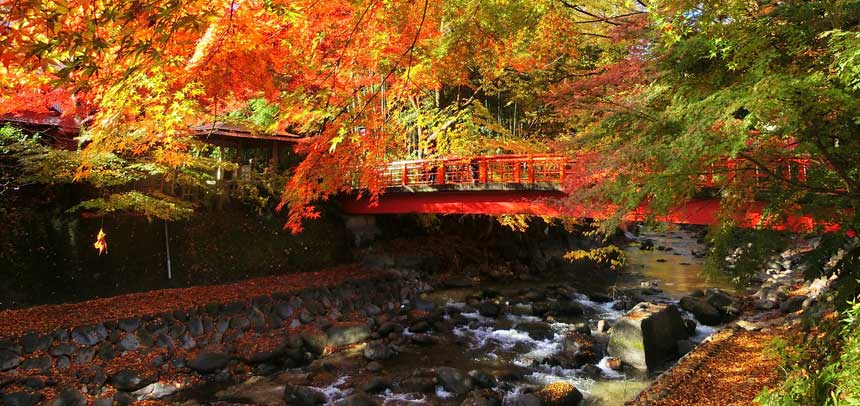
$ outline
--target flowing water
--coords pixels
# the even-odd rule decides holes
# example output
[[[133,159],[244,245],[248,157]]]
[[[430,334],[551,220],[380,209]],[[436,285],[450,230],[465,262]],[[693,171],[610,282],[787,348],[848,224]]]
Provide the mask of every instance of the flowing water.
[[[612,299],[600,295],[644,286],[661,289],[664,300],[675,300],[695,290],[711,287],[732,289],[726,280],[708,281],[699,274],[703,261],[694,254],[702,249],[694,233],[679,230],[659,233],[643,233],[642,238],[653,241],[654,250],[640,250],[635,242],[626,249],[630,271],[605,292],[586,292],[579,286],[588,285],[577,273],[558,273],[548,280],[499,284],[467,289],[443,289],[427,294],[424,299],[443,311],[431,330],[421,334],[405,329],[399,355],[382,363],[382,371],[368,372],[360,350],[342,353],[316,361],[311,366],[287,372],[249,386],[245,383],[200,400],[230,400],[255,399],[252,403],[263,403],[254,393],[278,394],[286,382],[316,382],[310,385],[325,393],[331,404],[337,404],[369,382],[380,377],[394,383],[409,377],[432,375],[423,371],[443,366],[469,371],[478,371],[499,378],[495,391],[505,405],[520,394],[556,381],[572,382],[585,396],[586,404],[596,406],[618,406],[633,398],[653,380],[654,375],[630,370],[617,371],[608,367],[606,357],[595,363],[598,371],[563,367],[551,361],[561,350],[565,333],[585,328],[593,331],[594,340],[604,346],[609,337],[596,331],[599,320],[612,321],[625,314]],[[373,396],[382,405],[460,405],[465,397],[448,392],[440,385],[433,391],[413,392],[398,390],[396,386]],[[558,298],[579,302],[585,313],[575,317],[542,317],[530,310],[542,301]],[[477,311],[476,297],[487,297],[488,289],[502,306],[503,312],[496,317],[486,317]],[[713,332],[712,328],[698,326],[694,340],[699,342]],[[439,338],[431,345],[424,345],[413,338],[429,335]],[[580,287],[579,292],[570,286]]]

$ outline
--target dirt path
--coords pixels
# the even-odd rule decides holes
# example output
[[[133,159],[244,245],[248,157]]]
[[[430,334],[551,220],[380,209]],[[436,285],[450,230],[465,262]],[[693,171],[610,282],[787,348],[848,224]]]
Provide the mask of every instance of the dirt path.
[[[753,399],[766,387],[770,387],[778,382],[777,360],[767,355],[765,351],[772,339],[787,333],[784,327],[754,331],[749,331],[739,328],[723,330],[715,334],[710,341],[701,345],[685,357],[674,367],[659,377],[655,383],[626,405],[631,406],[729,406],[755,405]]]

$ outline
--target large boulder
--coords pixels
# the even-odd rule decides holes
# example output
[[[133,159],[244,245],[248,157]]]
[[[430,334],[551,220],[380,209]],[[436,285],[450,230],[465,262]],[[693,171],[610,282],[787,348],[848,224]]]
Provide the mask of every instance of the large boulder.
[[[371,331],[366,323],[356,322],[345,322],[343,323],[338,323],[330,327],[326,330],[328,341],[328,345],[336,347],[348,345],[364,341],[371,335]]]
[[[633,308],[612,327],[608,349],[609,355],[619,359],[635,368],[643,370],[653,370],[664,365],[669,361],[677,357],[677,341],[688,338],[687,330],[678,309],[673,305],[645,303],[640,303]]]

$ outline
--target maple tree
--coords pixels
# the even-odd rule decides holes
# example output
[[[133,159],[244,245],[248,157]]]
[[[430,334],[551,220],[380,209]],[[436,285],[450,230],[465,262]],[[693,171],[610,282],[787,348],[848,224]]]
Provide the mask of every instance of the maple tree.
[[[627,26],[642,27],[643,5],[636,2],[494,1],[462,0],[438,2],[329,1],[121,2],[86,0],[70,1],[4,1],[0,7],[7,23],[0,30],[0,45],[5,51],[0,58],[0,113],[61,113],[62,120],[83,125],[81,157],[76,176],[80,181],[99,171],[96,159],[106,153],[147,160],[174,170],[191,164],[197,146],[188,129],[191,125],[219,120],[259,99],[271,107],[271,117],[258,130],[269,132],[289,131],[312,135],[315,139],[300,152],[307,154],[286,185],[282,204],[290,208],[289,226],[298,231],[304,218],[316,216],[310,203],[347,189],[357,181],[377,194],[371,169],[393,157],[434,156],[457,153],[541,150],[534,138],[554,138],[567,118],[551,117],[538,92],[570,77],[593,74],[599,66],[624,59],[619,33]]]

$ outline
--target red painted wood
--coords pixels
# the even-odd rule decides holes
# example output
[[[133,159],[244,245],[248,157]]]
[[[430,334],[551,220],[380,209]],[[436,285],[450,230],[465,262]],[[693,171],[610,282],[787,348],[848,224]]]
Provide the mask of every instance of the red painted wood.
[[[571,205],[563,192],[523,191],[487,191],[483,192],[434,192],[410,194],[404,193],[392,193],[381,196],[377,202],[371,202],[370,198],[344,199],[341,203],[344,212],[351,214],[397,214],[420,213],[451,214],[479,214],[490,215],[523,214],[558,217],[605,219],[613,212],[611,207],[607,206],[600,208],[588,205]],[[716,223],[720,208],[719,201],[715,199],[694,200],[670,210],[669,214],[657,218],[657,220],[670,223],[708,225]],[[786,222],[764,226],[773,229],[802,232],[811,230],[816,223],[811,216],[788,216]],[[736,214],[739,225],[743,227],[758,227],[762,218],[762,210],[766,205],[762,202],[756,202],[745,210]],[[648,211],[642,207],[624,218],[629,221],[641,221],[647,219]],[[838,231],[838,226],[830,225],[828,231]]]
[[[441,185],[446,184],[532,184],[537,183],[564,184],[568,188],[589,187],[590,183],[599,181],[600,174],[587,174],[585,166],[595,155],[581,155],[570,161],[562,155],[508,155],[393,162],[380,170],[379,179],[383,187]],[[615,212],[611,206],[596,207],[582,204],[571,204],[566,193],[559,191],[508,190],[504,191],[445,191],[418,193],[386,193],[375,202],[367,198],[341,200],[345,213],[358,214],[435,213],[440,214],[484,214],[488,215],[521,214],[603,219]],[[702,199],[688,202],[673,209],[658,220],[672,223],[710,225],[717,221],[720,206],[718,199]],[[711,170],[701,176],[702,187],[718,187],[714,174],[719,170],[727,177],[719,183],[732,182],[738,175],[738,160],[727,160],[722,164],[712,165]],[[760,227],[764,203],[756,202],[735,215],[739,225],[746,227]],[[789,216],[783,223],[766,225],[770,228],[797,231],[810,231],[816,223],[810,216]],[[777,165],[783,165],[787,176],[791,177],[791,165],[797,165],[796,174],[799,181],[804,181],[809,160],[799,159],[776,160]],[[627,216],[624,220],[639,221],[649,217],[644,205]],[[527,172],[525,182],[522,176],[523,167]],[[830,231],[835,231],[839,227],[831,224]]]

